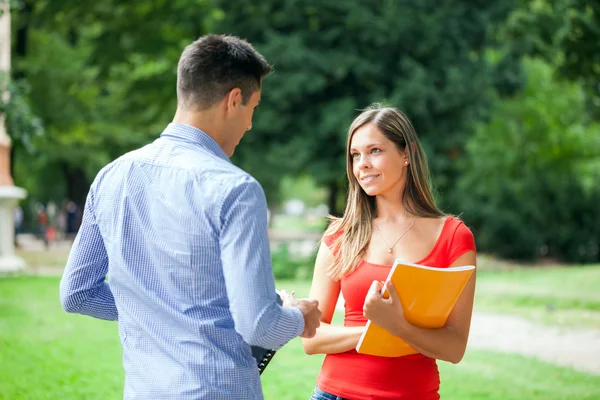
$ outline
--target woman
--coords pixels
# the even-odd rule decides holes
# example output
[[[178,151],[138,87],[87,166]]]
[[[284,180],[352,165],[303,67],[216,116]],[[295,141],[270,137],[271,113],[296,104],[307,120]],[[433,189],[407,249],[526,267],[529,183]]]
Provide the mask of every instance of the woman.
[[[327,354],[312,399],[349,399],[353,400],[374,399],[417,399],[422,400],[439,399],[439,375],[435,359],[458,363],[462,358],[466,347],[473,305],[475,273],[467,284],[443,328],[437,329],[423,329],[410,325],[404,318],[403,311],[393,286],[389,285],[390,299],[380,298],[379,293],[395,259],[441,268],[476,264],[475,244],[472,233],[460,220],[444,214],[436,207],[429,185],[429,172],[425,155],[413,127],[407,117],[397,109],[373,105],[360,114],[350,126],[347,144],[347,171],[350,189],[343,218],[334,218],[323,238],[317,257],[310,297],[318,300],[322,312],[321,325],[315,337],[302,340],[306,354]],[[421,354],[393,358],[357,354],[355,349],[368,319],[398,335]],[[341,291],[345,300],[345,326],[335,326],[330,323]]]

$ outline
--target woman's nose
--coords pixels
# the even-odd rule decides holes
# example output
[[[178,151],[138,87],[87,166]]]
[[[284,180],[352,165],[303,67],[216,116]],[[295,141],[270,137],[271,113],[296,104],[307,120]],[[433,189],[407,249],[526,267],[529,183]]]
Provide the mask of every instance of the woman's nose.
[[[370,168],[370,164],[369,160],[365,157],[361,157],[359,161],[359,168],[362,169],[366,169]]]

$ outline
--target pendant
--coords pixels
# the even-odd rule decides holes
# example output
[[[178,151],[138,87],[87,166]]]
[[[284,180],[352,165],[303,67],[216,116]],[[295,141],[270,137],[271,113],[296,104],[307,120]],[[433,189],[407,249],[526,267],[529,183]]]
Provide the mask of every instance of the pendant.
[[[388,253],[391,253],[392,251],[392,249],[390,248],[388,248]]]

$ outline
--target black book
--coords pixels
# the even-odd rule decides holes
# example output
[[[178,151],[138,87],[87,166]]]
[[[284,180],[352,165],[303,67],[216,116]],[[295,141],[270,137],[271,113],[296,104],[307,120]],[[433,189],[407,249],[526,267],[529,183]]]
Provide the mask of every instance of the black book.
[[[261,347],[257,346],[251,346],[252,354],[256,360],[260,375],[264,371],[276,352],[276,350],[272,349],[265,349]],[[277,300],[280,305],[283,303],[278,293]]]
[[[256,346],[252,346],[252,356],[256,359],[260,375],[264,371],[276,352],[275,350],[271,350],[265,349],[261,347]]]

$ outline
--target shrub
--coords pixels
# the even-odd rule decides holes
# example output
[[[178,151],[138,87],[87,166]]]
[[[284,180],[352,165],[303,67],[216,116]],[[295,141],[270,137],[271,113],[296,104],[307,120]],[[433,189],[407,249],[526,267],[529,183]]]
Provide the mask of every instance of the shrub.
[[[479,249],[508,258],[533,260],[542,256],[570,262],[599,262],[600,226],[597,209],[600,204],[600,188],[594,182],[599,182],[598,161],[600,157],[600,128],[587,120],[584,95],[579,84],[556,81],[550,66],[538,60],[526,59],[523,63],[529,79],[523,94],[499,102],[493,111],[489,122],[478,126],[467,144],[467,153],[461,168],[461,176],[452,202],[463,212],[463,219],[474,231]]]

